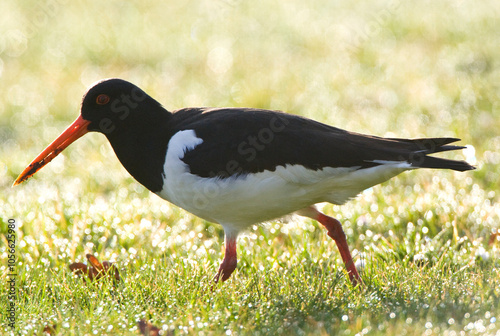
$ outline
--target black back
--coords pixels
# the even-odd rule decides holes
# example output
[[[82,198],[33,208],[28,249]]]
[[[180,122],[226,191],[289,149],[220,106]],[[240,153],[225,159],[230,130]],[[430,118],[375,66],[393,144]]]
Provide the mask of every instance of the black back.
[[[310,169],[317,170],[326,167],[357,167],[361,169],[379,165],[381,161],[407,161],[416,167],[445,168],[460,170],[473,169],[470,165],[462,161],[455,161],[425,156],[426,154],[463,148],[458,146],[444,146],[459,139],[451,138],[433,138],[412,140],[383,138],[353,133],[305,118],[276,111],[245,108],[192,108],[176,111],[173,116],[184,120],[178,125],[183,129],[194,129],[198,137],[203,138],[203,143],[185,154],[183,161],[188,164],[192,173],[202,177],[210,177],[217,176],[223,178],[234,175],[261,172],[265,170],[273,171],[279,166],[298,164]],[[185,120],[183,115],[190,115]]]

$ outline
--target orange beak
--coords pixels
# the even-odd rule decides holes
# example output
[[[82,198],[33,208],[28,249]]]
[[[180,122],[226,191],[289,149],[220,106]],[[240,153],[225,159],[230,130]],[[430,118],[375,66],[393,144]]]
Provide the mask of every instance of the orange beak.
[[[12,186],[18,185],[32,176],[39,170],[53,159],[68,146],[76,140],[88,132],[87,128],[91,121],[84,120],[80,115],[65,131],[44,150],[33,160],[17,178]]]

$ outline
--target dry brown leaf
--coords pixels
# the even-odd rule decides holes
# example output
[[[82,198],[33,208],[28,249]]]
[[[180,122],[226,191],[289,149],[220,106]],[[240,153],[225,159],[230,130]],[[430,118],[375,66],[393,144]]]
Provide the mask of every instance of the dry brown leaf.
[[[44,327],[43,332],[44,333],[46,333],[50,335],[55,335],[56,333],[56,327],[58,327],[54,324],[52,325],[48,325]]]
[[[74,263],[69,265],[70,270],[75,274],[80,275],[87,274],[87,265],[86,265],[82,263]]]
[[[161,330],[157,327],[143,319],[142,319],[138,322],[138,326],[142,335],[149,336],[157,336],[161,335],[160,332]]]
[[[90,265],[88,266],[82,263],[74,263],[69,265],[70,270],[75,274],[80,275],[87,275],[91,281],[100,279],[105,276],[112,276],[115,280],[120,281],[120,277],[118,269],[113,263],[109,261],[105,261],[101,264],[97,257],[91,254],[87,254],[86,257]]]
[[[490,235],[490,237],[488,243],[488,245],[492,245],[496,243],[500,243],[500,229]]]
[[[100,271],[104,270],[102,265],[99,261],[95,256],[91,254],[87,254],[86,257],[90,264],[96,269]]]

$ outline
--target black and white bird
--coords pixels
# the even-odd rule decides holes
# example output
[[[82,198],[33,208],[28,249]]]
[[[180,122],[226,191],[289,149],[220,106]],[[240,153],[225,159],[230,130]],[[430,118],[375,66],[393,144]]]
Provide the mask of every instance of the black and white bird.
[[[28,179],[74,141],[88,132],[100,132],[106,136],[123,166],[137,181],[162,198],[208,221],[221,224],[225,233],[225,256],[214,281],[227,280],[237,266],[236,240],[239,234],[251,225],[279,218],[294,213],[314,219],[326,227],[329,236],[335,240],[352,282],[357,284],[361,280],[352,259],[341,224],[337,220],[318,211],[314,205],[323,201],[341,205],[364,190],[387,180],[407,170],[418,168],[433,168],[466,171],[475,168],[466,162],[428,156],[429,154],[465,148],[448,144],[460,140],[455,138],[434,138],[412,139],[385,138],[353,133],[302,117],[277,111],[249,108],[186,108],[170,112],[135,85],[120,79],[108,79],[95,84],[83,97],[80,116],[23,171],[13,184],[16,185]]]

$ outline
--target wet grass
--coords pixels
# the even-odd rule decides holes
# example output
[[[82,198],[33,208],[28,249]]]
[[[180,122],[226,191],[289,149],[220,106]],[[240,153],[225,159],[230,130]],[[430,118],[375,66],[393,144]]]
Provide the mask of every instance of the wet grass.
[[[1,228],[0,245],[0,298],[2,334],[41,335],[44,327],[54,325],[57,335],[139,335],[138,321],[144,319],[174,335],[388,335],[500,335],[500,242],[494,234],[500,228],[499,182],[500,178],[499,37],[496,23],[500,8],[494,1],[408,4],[397,2],[319,2],[246,3],[241,1],[161,2],[32,2],[11,0],[0,3],[0,143]],[[472,172],[421,171],[406,173],[365,193],[345,206],[324,205],[324,211],[341,220],[366,286],[351,287],[335,245],[315,222],[298,218],[287,224],[275,222],[251,228],[238,244],[239,266],[231,279],[211,292],[211,280],[223,255],[223,229],[186,213],[151,194],[125,173],[103,136],[92,134],[77,142],[25,184],[10,188],[17,174],[77,116],[81,95],[94,80],[116,76],[135,82],[170,109],[188,106],[246,106],[285,110],[354,131],[392,137],[454,136],[471,145],[466,151],[447,154],[449,158],[465,158],[479,168]],[[117,264],[123,281],[114,285],[107,277],[91,284],[71,274],[68,264],[85,261],[87,252]],[[9,283],[7,226],[9,218],[16,221],[17,318],[15,331],[8,328],[7,314]]]

